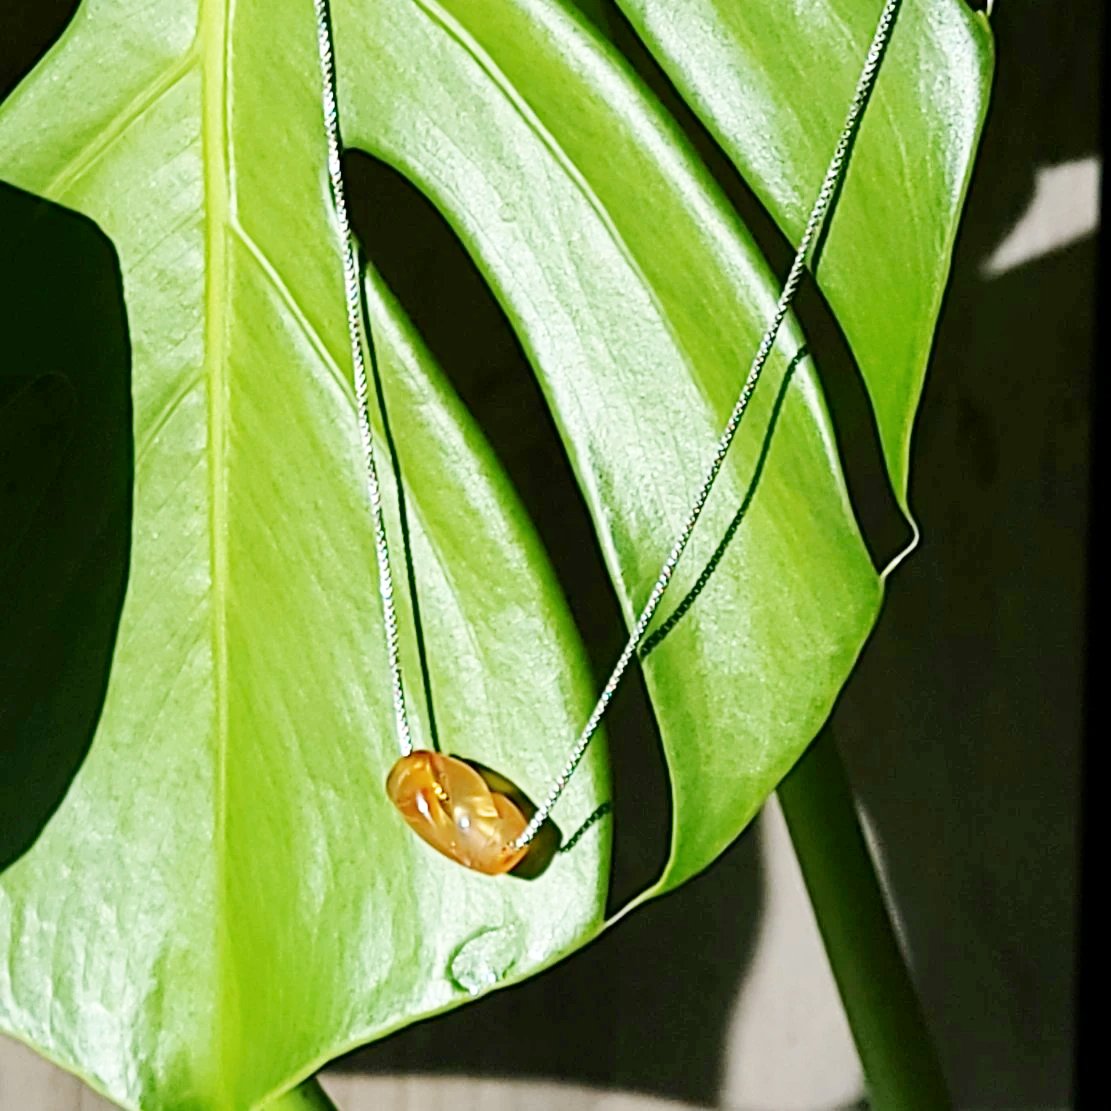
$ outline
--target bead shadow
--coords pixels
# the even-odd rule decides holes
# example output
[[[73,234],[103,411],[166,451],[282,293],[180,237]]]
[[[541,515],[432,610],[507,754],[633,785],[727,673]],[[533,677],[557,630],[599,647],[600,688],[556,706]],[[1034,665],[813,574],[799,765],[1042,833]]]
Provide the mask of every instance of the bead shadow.
[[[133,466],[129,347],[120,277],[114,250],[105,236],[86,218],[0,183],[0,337],[0,522],[0,585],[5,617],[0,629],[0,870],[27,851],[63,798],[90,745],[103,702],[128,573]]]
[[[509,874],[513,878],[530,880],[537,878],[544,873],[554,856],[562,847],[562,835],[556,823],[549,818],[538,830],[525,857]],[[500,773],[475,760],[465,758],[464,762],[478,772],[490,789],[503,795],[517,806],[527,821],[531,820],[537,809],[535,802],[516,784]]]

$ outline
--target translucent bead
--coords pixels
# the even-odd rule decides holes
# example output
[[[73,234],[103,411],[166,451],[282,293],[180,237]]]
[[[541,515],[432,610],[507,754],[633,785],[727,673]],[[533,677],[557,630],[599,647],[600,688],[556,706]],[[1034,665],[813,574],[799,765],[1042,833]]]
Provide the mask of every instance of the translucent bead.
[[[436,850],[467,867],[491,875],[507,872],[519,864],[528,848],[514,849],[510,846],[526,827],[526,820],[518,807],[500,792],[492,791],[477,771],[461,760],[432,751],[416,751],[398,760],[390,771],[387,781],[387,793],[412,829]]]

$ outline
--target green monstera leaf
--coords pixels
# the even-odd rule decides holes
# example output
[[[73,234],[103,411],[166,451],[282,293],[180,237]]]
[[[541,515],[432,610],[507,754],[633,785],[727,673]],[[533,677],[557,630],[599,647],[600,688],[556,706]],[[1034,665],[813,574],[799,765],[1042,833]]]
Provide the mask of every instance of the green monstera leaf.
[[[604,929],[610,828],[600,821],[532,881],[472,875],[437,856],[404,828],[381,789],[396,749],[345,330],[339,247],[328,195],[312,4],[307,0],[86,0],[61,40],[0,109],[0,175],[12,184],[92,218],[117,249],[131,341],[135,463],[130,572],[102,711],[88,756],[38,839],[0,878],[0,1024],[127,1107],[253,1107],[272,1102],[341,1051],[541,969]],[[682,132],[619,54],[567,0],[332,0],[345,141],[393,164],[435,202],[478,264],[516,331],[557,423],[627,618],[640,606],[690,501],[777,295],[776,279]],[[728,532],[733,538],[701,595],[644,663],[674,798],[671,854],[648,898],[702,870],[741,830],[820,727],[876,618],[883,590],[853,517],[819,380],[797,321],[789,317],[673,590],[681,599]],[[438,735],[446,748],[503,771],[534,798],[543,794],[596,694],[583,649],[545,554],[497,459],[390,293],[372,270],[365,284],[404,489]],[[954,0],[906,0],[843,193],[850,229],[836,213],[819,274],[860,360],[899,494],[905,490],[905,449],[991,70],[987,24]],[[629,14],[787,231],[794,234],[844,111],[878,2],[826,0],[811,28],[770,0],[744,4],[744,18],[708,1],[686,5],[628,3]],[[554,814],[571,831],[611,797],[601,736]],[[420,675],[410,610],[404,613],[406,673]],[[431,721],[413,690],[418,742],[430,743]],[[392,536],[400,536],[396,491],[387,480]]]

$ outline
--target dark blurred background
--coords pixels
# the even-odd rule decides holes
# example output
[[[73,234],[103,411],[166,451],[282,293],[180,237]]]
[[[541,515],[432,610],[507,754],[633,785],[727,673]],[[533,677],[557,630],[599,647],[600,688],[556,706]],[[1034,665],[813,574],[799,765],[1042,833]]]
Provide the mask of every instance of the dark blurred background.
[[[1096,244],[1094,218],[1100,163],[1097,110],[1103,6],[1094,0],[1065,5],[1003,0],[994,6],[999,72],[916,433],[911,496],[924,536],[919,550],[893,576],[881,622],[835,712],[833,726],[884,869],[890,896],[959,1108],[1057,1108],[1072,1104],[1080,782]],[[551,1079],[657,1094],[706,1105],[820,1108],[853,1101],[859,1082],[843,1021],[824,1017],[837,1004],[778,819],[772,814],[748,831],[705,876],[630,918],[586,951],[533,981],[406,1031],[338,1062],[337,1072],[470,1074]],[[374,258],[479,417],[538,519],[600,668],[610,659],[621,636],[618,614],[580,505],[517,346],[487,290],[431,208],[389,169],[357,156],[348,165],[357,220]],[[73,12],[73,0],[0,0],[0,97],[31,66]],[[819,297],[810,292],[799,306],[843,432],[865,421],[856,374]],[[649,819],[619,840],[618,894],[643,886],[663,857],[667,811],[648,805]],[[894,527],[869,432],[848,468],[874,547],[889,548]],[[622,694],[611,730],[619,769],[653,748],[642,692],[634,682]],[[712,164],[776,261],[788,251],[719,158]],[[634,789],[644,799],[666,797],[658,763]],[[466,351],[453,338],[452,320],[470,322]],[[611,29],[620,42],[626,28],[611,12]],[[684,119],[712,160],[704,135]]]

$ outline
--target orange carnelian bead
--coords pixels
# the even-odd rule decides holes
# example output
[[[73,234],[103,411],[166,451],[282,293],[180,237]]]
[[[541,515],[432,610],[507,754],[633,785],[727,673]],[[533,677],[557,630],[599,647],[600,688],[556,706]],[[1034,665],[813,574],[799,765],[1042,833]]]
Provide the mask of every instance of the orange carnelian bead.
[[[435,849],[466,867],[491,875],[507,872],[518,864],[528,850],[509,847],[526,827],[526,820],[517,806],[501,793],[492,791],[477,771],[461,760],[430,751],[416,751],[398,760],[390,771],[387,781],[387,793],[412,829]]]

